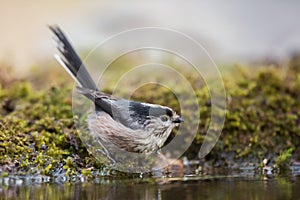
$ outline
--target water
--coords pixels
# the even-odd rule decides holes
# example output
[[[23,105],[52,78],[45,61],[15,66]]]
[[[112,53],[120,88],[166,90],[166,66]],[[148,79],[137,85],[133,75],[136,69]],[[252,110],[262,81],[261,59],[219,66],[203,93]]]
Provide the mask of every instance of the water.
[[[44,181],[39,181],[28,178],[5,178],[0,181],[0,199],[46,199],[50,200],[55,199],[207,199],[205,200],[214,199],[300,199],[300,175],[287,175],[283,176],[277,175],[254,175],[240,174],[238,175],[223,175],[211,176],[205,175],[199,176],[193,175],[176,178],[157,178],[121,179],[100,177],[90,181],[83,180],[75,182],[51,182],[41,183]]]

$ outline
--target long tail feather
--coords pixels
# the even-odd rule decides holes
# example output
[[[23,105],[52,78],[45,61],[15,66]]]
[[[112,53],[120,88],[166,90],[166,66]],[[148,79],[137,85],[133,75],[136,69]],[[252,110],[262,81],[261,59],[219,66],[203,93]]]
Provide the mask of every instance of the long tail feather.
[[[58,61],[71,76],[80,86],[91,90],[97,90],[97,87],[95,83],[85,67],[82,62],[80,58],[77,54],[65,35],[62,31],[58,26],[49,26],[50,30],[54,33],[57,38],[58,49],[60,53],[60,55],[55,55],[55,57]]]

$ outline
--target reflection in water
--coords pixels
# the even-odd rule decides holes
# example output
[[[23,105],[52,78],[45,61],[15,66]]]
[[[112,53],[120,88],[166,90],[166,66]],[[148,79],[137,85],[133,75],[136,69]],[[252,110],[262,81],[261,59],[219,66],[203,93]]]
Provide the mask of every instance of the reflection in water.
[[[157,180],[151,179],[143,179],[117,180],[103,179],[99,178],[92,182],[76,183],[68,183],[60,184],[54,183],[32,184],[18,184],[17,180],[7,185],[7,180],[2,179],[0,190],[0,199],[88,199],[192,199],[279,199],[297,199],[300,195],[300,176],[292,176],[290,177],[280,177],[265,179],[261,177],[251,178],[226,177],[224,178],[203,178],[192,180],[180,180],[172,181],[167,184],[157,184]]]

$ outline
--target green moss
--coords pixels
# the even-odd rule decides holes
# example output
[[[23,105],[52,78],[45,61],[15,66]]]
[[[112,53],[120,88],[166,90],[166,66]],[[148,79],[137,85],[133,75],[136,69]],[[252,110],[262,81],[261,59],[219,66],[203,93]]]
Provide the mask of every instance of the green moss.
[[[89,154],[79,138],[79,133],[74,124],[71,104],[72,84],[59,80],[56,85],[52,87],[41,88],[32,86],[37,82],[41,83],[41,79],[36,80],[32,77],[27,81],[12,78],[4,81],[0,79],[0,115],[0,165],[3,173],[39,173],[48,175],[65,174],[69,176],[78,175],[91,176],[95,170],[103,170],[101,174],[114,173],[111,169],[105,168],[102,164]],[[205,158],[207,162],[212,164],[219,163],[218,166],[232,166],[232,163],[257,162],[266,157],[272,157],[278,166],[283,166],[293,158],[300,158],[300,123],[299,119],[300,111],[300,76],[298,64],[292,63],[291,68],[283,78],[280,74],[279,69],[265,68],[250,76],[239,67],[234,73],[239,78],[226,80],[227,103],[226,120],[221,137],[212,152]],[[190,125],[197,123],[196,114],[200,114],[200,122],[198,132],[192,144],[184,155],[191,159],[197,158],[198,151],[203,141],[210,121],[211,109],[210,97],[207,89],[198,77],[186,73],[198,99],[200,113],[188,112],[186,122],[182,127],[182,133],[187,134],[193,131]],[[155,84],[150,84],[137,89],[133,95],[133,99],[167,105],[179,112],[180,107],[177,99],[169,89]],[[188,96],[188,92],[178,86],[182,97]],[[194,110],[191,100],[186,98],[184,103]],[[44,79],[49,81],[50,72]],[[109,92],[109,86],[103,90]]]
[[[91,170],[93,169],[82,169],[82,175],[85,177],[87,177],[91,175]]]
[[[275,164],[282,169],[287,169],[289,165],[291,160],[292,154],[295,148],[293,147],[292,147],[288,149],[280,153],[280,154],[277,158]]]
[[[39,173],[49,175],[60,173],[81,174],[81,164],[85,165],[85,157],[89,155],[78,136],[78,132],[75,127],[72,117],[70,94],[71,94],[71,85],[62,88],[52,87],[43,91],[35,89],[30,82],[20,81],[16,81],[5,88],[1,87],[1,94],[0,98],[2,103],[0,110],[1,115],[0,122],[0,165],[4,171],[12,173]],[[70,164],[73,157],[78,157],[77,162],[72,165]],[[66,165],[71,167],[71,171],[62,167]],[[93,165],[94,160],[90,160],[89,164]],[[7,105],[6,101],[13,106]]]

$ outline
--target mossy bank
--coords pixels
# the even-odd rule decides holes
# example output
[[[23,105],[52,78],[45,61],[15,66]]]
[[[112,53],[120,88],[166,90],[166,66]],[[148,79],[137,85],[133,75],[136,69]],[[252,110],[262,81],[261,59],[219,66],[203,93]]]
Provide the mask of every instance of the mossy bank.
[[[20,78],[16,78],[8,72],[6,68],[2,66],[0,80],[0,115],[0,171],[2,175],[11,174],[41,174],[53,176],[63,174],[70,177],[75,176],[111,175],[117,173],[106,167],[89,154],[79,137],[73,119],[71,94],[72,94],[73,85],[71,81],[58,81],[51,85],[46,83],[56,72],[52,71],[45,73],[41,80],[41,75]],[[226,119],[221,136],[214,148],[202,161],[207,165],[213,167],[227,167],[231,168],[243,165],[253,165],[259,167],[265,157],[279,167],[284,168],[300,160],[300,63],[295,57],[289,64],[283,76],[281,68],[270,66],[261,68],[250,74],[251,67],[245,70],[234,68],[224,78],[227,96]],[[201,118],[197,135],[189,148],[184,155],[189,159],[197,159],[197,155],[204,138],[210,118],[210,100],[207,88],[196,77],[186,74],[188,76],[199,102]],[[168,105],[178,111],[179,107],[176,97],[169,90],[154,85],[142,87],[134,93],[134,99]],[[184,132],[192,131],[188,126],[184,128]],[[191,122],[196,119],[192,118],[184,119]],[[103,88],[107,92],[111,92],[109,88]],[[149,88],[156,93],[148,93]]]

